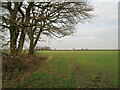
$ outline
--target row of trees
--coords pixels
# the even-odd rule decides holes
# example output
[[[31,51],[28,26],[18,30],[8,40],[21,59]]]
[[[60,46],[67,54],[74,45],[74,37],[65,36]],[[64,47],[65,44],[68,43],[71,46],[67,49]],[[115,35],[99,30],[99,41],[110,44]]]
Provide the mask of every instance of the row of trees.
[[[7,43],[11,44],[10,45],[10,53],[13,55],[17,55],[22,54],[22,50],[24,45],[25,39],[26,38],[28,38],[30,42],[29,43],[29,54],[34,54],[34,50],[37,43],[41,38],[41,35],[46,35],[50,37],[55,37],[59,38],[70,35],[73,33],[74,33],[74,25],[80,22],[82,23],[93,16],[88,12],[93,11],[93,7],[85,0],[81,0],[80,2],[35,2],[37,1],[32,2],[28,2],[24,0],[21,2],[15,2],[11,0],[11,2],[10,2],[7,0],[1,4],[3,5],[1,6],[3,11],[2,13],[1,20],[2,22],[0,31],[3,32],[9,30],[10,39]],[[29,37],[26,37],[27,36]]]
[[[37,51],[44,50],[53,50],[48,46],[38,47],[36,46],[35,50]]]

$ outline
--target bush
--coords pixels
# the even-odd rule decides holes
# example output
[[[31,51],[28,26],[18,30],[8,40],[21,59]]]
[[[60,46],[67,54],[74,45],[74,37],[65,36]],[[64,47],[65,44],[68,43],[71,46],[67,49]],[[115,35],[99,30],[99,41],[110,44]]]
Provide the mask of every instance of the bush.
[[[2,75],[3,80],[10,80],[15,79],[19,77],[25,73],[25,72],[29,72],[35,70],[38,66],[39,65],[44,61],[46,60],[46,58],[42,58],[37,56],[22,55],[20,56],[9,56],[3,57],[2,63],[2,67],[3,77]]]

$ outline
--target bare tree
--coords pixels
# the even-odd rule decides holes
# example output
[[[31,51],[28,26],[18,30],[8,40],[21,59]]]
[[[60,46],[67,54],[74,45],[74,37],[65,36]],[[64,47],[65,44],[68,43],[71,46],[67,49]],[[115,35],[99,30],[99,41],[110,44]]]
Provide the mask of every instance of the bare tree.
[[[51,2],[7,2],[3,3],[2,8],[4,8],[8,12],[10,13],[4,13],[4,15],[2,17],[3,24],[2,25],[3,28],[7,28],[10,32],[10,48],[11,54],[16,54],[16,51],[19,55],[22,51],[25,39],[26,33],[29,37],[30,41],[29,52],[29,54],[34,54],[34,49],[42,34],[46,35],[50,37],[55,37],[59,38],[70,35],[73,33],[74,33],[74,25],[80,22],[82,23],[88,19],[91,18],[92,15],[89,14],[90,11],[93,11],[93,7],[85,0],[83,0],[79,2],[53,2],[55,3]],[[18,43],[17,45],[17,41],[19,41]],[[19,37],[21,38],[18,38]]]
[[[89,14],[89,11],[92,11],[93,9],[94,8],[85,1],[80,1],[82,2],[70,2],[58,3],[60,2],[55,3],[47,2],[42,2],[44,3],[37,2],[34,7],[33,7],[30,22],[31,20],[30,25],[32,26],[27,33],[30,39],[29,55],[34,53],[34,49],[39,39],[41,34],[44,34],[51,37],[55,37],[60,38],[65,36],[70,35],[73,33],[74,33],[74,25],[78,23],[79,22],[83,22],[92,16],[92,15]]]
[[[4,10],[2,16],[1,15],[2,19],[1,17],[2,21],[2,29],[1,30],[3,31],[7,29],[9,30],[10,38],[10,42],[9,40],[10,44],[10,50],[12,55],[15,54],[16,54],[16,49],[17,51],[16,47],[17,49],[17,41],[19,34],[20,31],[19,26],[17,22],[20,22],[20,18],[19,20],[18,15],[22,14],[21,11],[20,7],[22,6],[22,2],[3,2],[2,5],[2,9]]]
[[[22,52],[23,44],[24,44],[25,36],[27,29],[27,27],[26,27],[28,24],[30,16],[30,10],[32,6],[33,2],[28,2],[29,5],[27,5],[23,2],[4,2],[3,4],[2,2],[2,7],[5,12],[3,12],[2,19],[3,23],[2,21],[2,28],[3,26],[2,30],[5,30],[6,27],[9,31],[10,33],[10,50],[12,55],[18,54]],[[17,45],[18,37],[20,36],[18,44]],[[23,10],[21,10],[25,8],[26,9],[25,13]]]

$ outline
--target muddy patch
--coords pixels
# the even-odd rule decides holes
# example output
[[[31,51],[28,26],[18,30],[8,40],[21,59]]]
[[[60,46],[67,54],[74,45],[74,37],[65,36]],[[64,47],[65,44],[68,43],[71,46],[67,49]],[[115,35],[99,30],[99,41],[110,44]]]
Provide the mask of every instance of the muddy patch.
[[[82,88],[86,87],[86,83],[87,85],[86,81],[87,77],[86,79],[86,73],[83,71],[81,66],[75,66],[74,69],[76,73],[76,76],[77,88]]]
[[[112,85],[111,87],[110,82],[105,79],[105,75],[101,72],[99,72],[95,75],[97,76],[95,77],[91,80],[89,81],[93,82],[87,86],[89,87],[93,87],[102,88],[100,87],[107,88],[112,88]]]

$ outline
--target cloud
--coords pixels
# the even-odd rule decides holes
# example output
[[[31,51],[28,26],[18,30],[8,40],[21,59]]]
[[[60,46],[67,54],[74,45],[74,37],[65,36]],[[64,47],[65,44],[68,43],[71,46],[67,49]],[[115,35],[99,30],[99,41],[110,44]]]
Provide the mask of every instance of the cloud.
[[[76,33],[74,35],[65,37],[61,39],[59,39],[63,42],[59,42],[51,39],[50,42],[48,42],[40,44],[41,45],[47,45],[52,47],[53,48],[58,48],[62,49],[67,48],[118,48],[118,20],[117,22],[118,18],[118,10],[117,3],[105,2],[95,2],[93,3],[95,7],[95,11],[93,11],[93,14],[97,16],[90,21],[93,23],[89,23],[87,22],[84,24],[78,23],[80,24],[76,25]],[[95,1],[97,0],[93,0]]]
[[[89,37],[81,37],[80,39],[86,40],[84,39],[89,40],[94,40],[96,38],[91,36]]]

